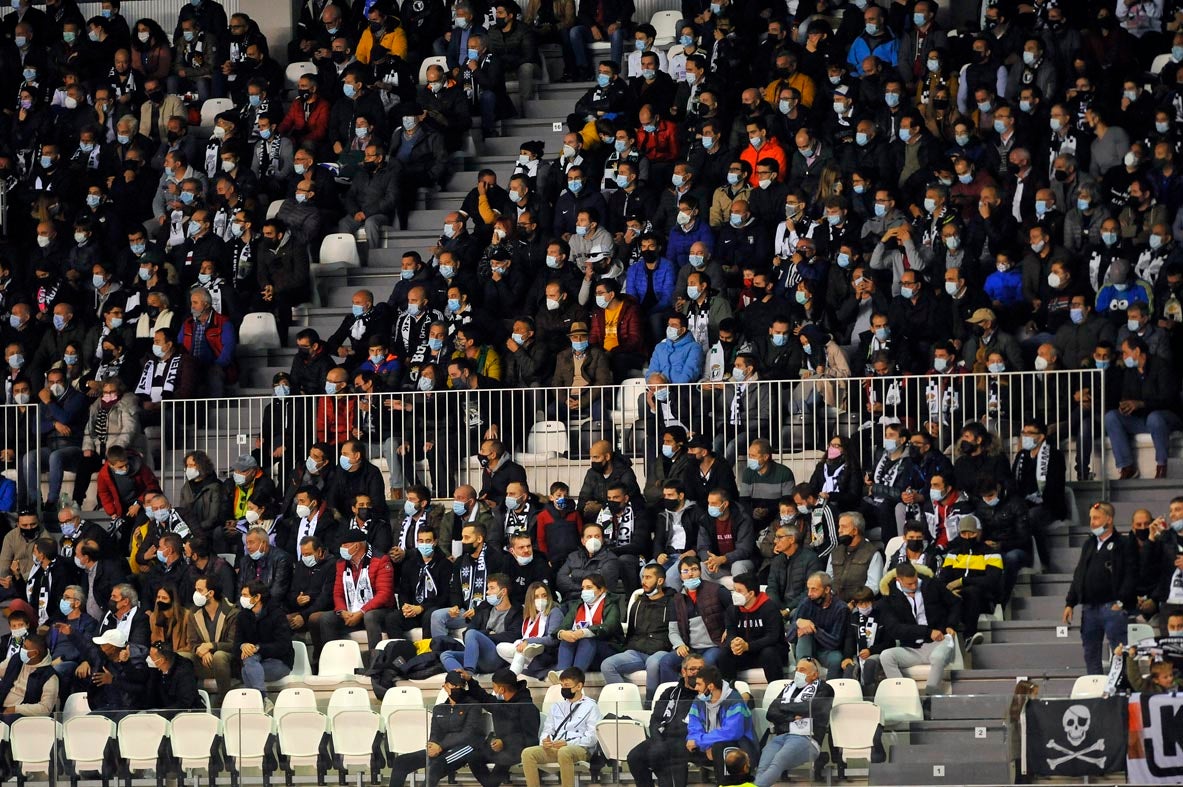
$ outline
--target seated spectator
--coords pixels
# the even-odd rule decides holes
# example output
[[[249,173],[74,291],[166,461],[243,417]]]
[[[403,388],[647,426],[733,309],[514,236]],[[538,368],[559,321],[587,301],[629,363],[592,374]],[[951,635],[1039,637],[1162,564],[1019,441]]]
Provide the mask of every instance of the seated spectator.
[[[589,762],[597,747],[596,726],[603,715],[596,702],[583,693],[585,674],[579,667],[569,667],[560,674],[555,674],[562,691],[562,698],[550,708],[539,735],[539,745],[522,750],[521,760],[527,787],[540,787],[539,763],[559,763],[561,787],[574,787],[576,783],[575,767],[578,762]]]
[[[760,762],[754,782],[759,787],[771,787],[782,780],[782,775],[816,759],[829,727],[830,712],[834,697],[834,689],[821,679],[818,661],[807,657],[799,657],[792,683],[785,687],[780,697],[767,706],[768,721],[771,733],[761,752]],[[815,768],[814,779],[820,779],[820,775]]]
[[[585,474],[578,498],[580,508],[584,521],[594,521],[606,504],[608,487],[616,483],[624,483],[630,497],[641,497],[641,492],[629,459],[619,452],[613,450],[612,444],[607,440],[598,440],[592,444],[588,452],[590,467]]]
[[[944,548],[929,540],[925,525],[918,520],[907,520],[904,527],[903,542],[897,551],[885,555],[885,569],[890,570],[903,563],[910,563],[917,566],[926,566],[934,575],[943,562]],[[966,508],[966,516],[973,512],[973,508]]]
[[[749,444],[747,464],[738,477],[740,496],[738,501],[750,511],[754,529],[761,530],[777,517],[777,501],[791,494],[796,483],[793,473],[788,467],[772,459],[772,445],[765,439],[756,439]]]
[[[910,564],[903,564],[896,568],[896,581],[881,602],[884,626],[888,637],[898,642],[898,646],[885,649],[880,658],[880,665],[886,678],[904,677],[902,670],[927,663],[931,667],[924,692],[929,695],[941,693],[944,680],[944,670],[954,657],[956,628],[961,619],[961,602],[944,584],[935,580],[921,580],[915,567]],[[922,606],[914,599],[919,594]],[[923,610],[923,622],[919,610]]]
[[[960,536],[949,544],[940,570],[935,579],[960,598],[962,627],[967,652],[982,641],[982,636],[977,630],[978,615],[984,613],[989,614],[1002,597],[1003,587],[1003,558],[996,548],[985,542],[982,525],[975,515],[967,515],[959,521]]]
[[[245,536],[243,561],[238,567],[238,587],[240,591],[246,588],[251,582],[262,582],[269,587],[274,606],[281,607],[290,586],[292,571],[292,557],[271,543],[268,531],[261,527],[251,527]]]
[[[620,558],[609,548],[604,545],[605,535],[603,526],[597,523],[588,523],[584,527],[581,539],[582,548],[571,552],[556,573],[555,587],[566,598],[573,598],[581,595],[584,580],[591,576],[598,575],[604,579],[608,587],[615,587],[619,577]]]
[[[818,495],[810,482],[795,485],[792,494],[793,500],[796,504],[798,512],[807,519],[807,530],[803,535],[806,545],[810,546],[820,559],[827,559],[837,542],[837,528],[836,524],[839,511],[837,507]]]
[[[289,624],[284,616],[280,602],[274,598],[266,583],[255,580],[243,586],[240,599],[242,610],[238,615],[234,643],[241,665],[242,687],[256,690],[267,699],[266,683],[279,680],[290,673],[294,663],[294,654]]]
[[[488,582],[493,575],[504,572],[506,567],[504,553],[490,548],[486,541],[486,528],[477,521],[464,525],[462,532],[462,552],[453,565],[446,603],[438,605],[429,616],[431,637],[445,637],[451,631],[466,627],[476,613],[476,607],[483,602]]]
[[[470,767],[481,784],[489,784],[499,779],[501,784],[508,779],[510,768],[522,761],[521,752],[535,741],[535,731],[541,727],[541,715],[531,696],[526,681],[518,679],[514,672],[503,668],[494,673],[491,680],[492,692],[487,692],[470,675],[466,687],[469,700],[488,707],[493,721],[492,737],[482,741],[477,747],[478,755],[470,761]]]
[[[689,759],[696,764],[717,767],[724,759],[724,754],[728,748],[739,748],[754,759],[758,750],[758,745],[751,712],[744,697],[721,675],[721,669],[708,665],[699,670],[696,681],[697,696],[687,717],[687,733],[685,748],[690,752]]]
[[[525,673],[535,677],[541,677],[556,660],[559,642],[555,634],[562,628],[563,612],[545,583],[536,581],[527,588],[519,638],[497,643],[497,654],[509,664],[509,668],[516,676]]]
[[[628,753],[629,771],[640,787],[653,787],[655,774],[660,784],[682,784],[689,755],[685,744],[687,737],[687,721],[691,706],[697,698],[697,675],[704,665],[702,657],[696,653],[689,653],[681,661],[681,678],[655,698],[649,722],[649,735]]]
[[[391,762],[390,787],[401,787],[406,784],[407,776],[421,767],[425,767],[425,780],[429,787],[435,787],[441,779],[454,773],[477,758],[479,750],[475,744],[485,737],[484,719],[468,695],[469,676],[454,669],[446,674],[442,689],[448,700],[433,707],[426,749],[397,755]]]
[[[387,612],[395,605],[395,588],[394,571],[388,556],[381,554],[370,555],[365,533],[352,529],[341,538],[340,559],[337,563],[333,594],[333,611],[318,612],[311,621],[314,645],[317,654],[328,641],[347,636],[347,632],[364,628],[371,648],[375,650],[382,639],[382,624]]]
[[[740,504],[732,501],[730,495],[721,488],[710,492],[707,499],[708,524],[699,532],[698,551],[707,578],[715,582],[724,576],[736,576],[755,572],[759,557],[756,547],[756,530],[746,508]]]
[[[200,680],[215,679],[219,697],[225,697],[231,686],[231,669],[233,663],[237,621],[239,609],[224,597],[217,583],[207,576],[200,576],[195,580],[192,597],[193,609],[188,621],[187,630],[188,643],[185,650],[191,653],[196,677]]]
[[[191,315],[182,322],[178,339],[179,344],[196,363],[201,378],[205,383],[199,387],[209,397],[220,397],[224,395],[226,385],[236,383],[238,371],[236,362],[237,328],[223,315],[213,310],[212,299],[208,290],[200,287],[190,292]],[[197,328],[199,322],[202,328]]]
[[[630,673],[644,669],[646,673],[646,704],[650,703],[657,688],[660,662],[670,651],[668,624],[668,606],[675,592],[664,587],[665,576],[659,564],[650,563],[641,570],[641,584],[630,600],[627,615],[627,633],[623,651],[604,660],[601,669],[606,684],[626,682]]]
[[[1166,478],[1170,433],[1183,428],[1183,423],[1178,416],[1179,396],[1170,383],[1168,369],[1160,360],[1152,356],[1146,344],[1141,338],[1130,336],[1120,345],[1124,368],[1120,382],[1117,408],[1105,412],[1105,427],[1113,452],[1113,459],[1119,469],[1119,478],[1123,480],[1137,477],[1139,471],[1131,443],[1131,437],[1139,433],[1150,433],[1153,442],[1156,467],[1155,478]]]
[[[166,643],[154,642],[150,648],[146,663],[148,670],[147,684],[142,706],[161,714],[167,719],[181,712],[204,709],[204,704],[198,693],[198,685],[193,662],[170,649]]]
[[[861,514],[847,511],[839,517],[838,544],[830,555],[826,573],[832,577],[836,594],[844,603],[849,603],[855,591],[864,585],[877,594],[883,573],[884,557],[865,536],[866,523]]]
[[[88,679],[89,685],[87,692],[89,706],[92,711],[122,713],[143,707],[143,700],[147,685],[147,674],[146,659],[149,645],[143,645],[141,655],[135,654],[128,643],[127,633],[117,628],[111,628],[93,638],[92,655],[89,663],[84,662],[79,668],[88,667],[87,673],[76,677]]]
[[[406,557],[399,567],[398,590],[397,597],[400,603],[386,613],[382,626],[389,638],[402,639],[410,638],[406,633],[415,627],[428,630],[433,612],[448,601],[451,583],[452,564],[445,551],[439,548],[436,532],[432,527],[425,527],[416,532],[416,549]]]
[[[490,673],[501,667],[502,661],[497,651],[497,646],[514,640],[520,627],[523,613],[520,605],[511,604],[509,593],[510,578],[504,574],[495,574],[489,578],[483,602],[476,606],[475,612],[462,636],[464,645],[463,651],[449,651],[441,654],[441,664],[448,670],[459,670],[469,674]]]
[[[47,717],[55,712],[59,695],[59,677],[55,671],[45,638],[33,633],[22,640],[16,657],[10,657],[4,663],[4,671],[0,681],[0,695],[3,705],[3,713],[0,717],[9,726],[18,719],[26,717]]]
[[[163,585],[154,590],[154,607],[148,613],[151,641],[164,644],[171,650],[190,656],[188,629],[190,621],[188,612],[177,597],[175,591],[171,586]]]
[[[47,508],[54,508],[59,503],[64,472],[67,467],[74,468],[82,455],[83,432],[87,422],[88,401],[84,395],[68,384],[65,370],[57,366],[46,373],[44,386],[36,395],[40,403],[39,414],[39,426],[40,440],[37,447],[25,454],[22,461],[22,473],[26,486],[22,495],[23,504],[32,506],[39,502],[41,478],[39,468],[48,465],[49,473],[48,497],[45,504]]]
[[[75,670],[90,651],[91,639],[97,631],[97,621],[86,612],[87,593],[80,585],[70,585],[63,591],[58,609],[51,619],[45,639],[57,673],[63,686],[68,688]]]
[[[769,682],[780,679],[784,670],[782,653],[778,647],[784,637],[784,622],[779,612],[760,588],[754,574],[737,574],[733,579],[733,606],[727,610],[725,618],[726,626],[718,661],[718,668],[721,674],[734,680],[740,670],[762,667]]]
[[[225,538],[216,532],[224,530],[226,522],[231,518],[228,508],[226,485],[218,478],[212,461],[206,452],[198,450],[187,453],[184,458],[184,473],[185,479],[178,497],[178,505],[187,512],[187,520],[193,525],[194,531],[215,540],[221,540],[222,549],[217,551],[225,551]]]
[[[832,587],[832,580],[828,574],[818,571],[809,577],[806,584],[806,599],[797,607],[787,628],[788,641],[797,643],[794,652],[799,659],[817,659],[826,669],[826,675],[840,675],[842,661],[851,654],[845,651],[847,630],[849,626],[850,609],[835,598]]]
[[[770,563],[766,592],[783,617],[789,619],[807,598],[807,582],[810,577],[824,570],[825,562],[812,548],[803,544],[802,534],[792,522],[786,522],[782,518],[773,528],[773,557]]]
[[[876,605],[874,595],[870,588],[863,587],[855,591],[844,648],[847,654],[842,663],[843,677],[859,679],[864,697],[873,697],[879,681],[880,669],[880,653],[894,644],[883,626],[882,612]]]
[[[591,573],[583,578],[579,595],[579,603],[571,605],[556,636],[560,641],[556,669],[548,673],[548,680],[553,684],[560,681],[560,672],[573,666],[581,670],[597,669],[603,660],[617,653],[620,649],[622,633],[618,601],[616,595],[608,591],[608,585],[603,574]]]

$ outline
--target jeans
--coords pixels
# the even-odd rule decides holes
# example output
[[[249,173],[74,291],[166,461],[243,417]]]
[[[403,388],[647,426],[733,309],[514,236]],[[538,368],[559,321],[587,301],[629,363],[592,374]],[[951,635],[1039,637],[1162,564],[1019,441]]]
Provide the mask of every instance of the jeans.
[[[676,682],[680,680],[680,672],[683,658],[675,651],[671,651],[664,654],[659,662],[657,686],[668,682]],[[704,660],[705,664],[713,666],[717,664],[721,651],[720,647],[711,647],[698,651]]]
[[[354,235],[358,229],[364,227],[366,234],[366,243],[369,248],[373,249],[382,247],[382,227],[392,223],[389,217],[382,214],[368,214],[362,222],[357,221],[353,215],[346,215],[339,220],[337,231]]]
[[[576,65],[581,69],[589,67],[588,47],[595,41],[590,27],[583,25],[575,25],[569,32],[571,44]],[[614,33],[608,34],[606,30],[603,31],[610,43],[610,59],[617,64],[621,62],[623,53],[624,27],[620,25]]]
[[[1003,554],[1004,572],[1004,579],[1003,594],[1000,603],[1005,606],[1009,602],[1021,568],[1033,566],[1033,556],[1028,550],[1016,549],[1007,551]]]
[[[568,667],[575,666],[586,672],[593,669],[605,659],[614,654],[614,650],[608,643],[593,637],[588,637],[573,643],[564,641],[560,642],[555,670],[561,672]]]
[[[497,94],[491,90],[482,90],[478,100],[481,117],[482,132],[487,136],[495,130],[494,127],[496,122]]]
[[[286,677],[292,669],[279,659],[261,659],[257,653],[243,660],[241,671],[242,682],[244,687],[257,689],[265,699],[267,695],[265,684]]]
[[[815,759],[819,750],[812,737],[791,733],[772,736],[763,746],[754,782],[759,787],[771,787],[781,780],[781,774]]]
[[[940,693],[944,677],[944,670],[954,656],[954,650],[949,647],[946,640],[935,642],[928,642],[918,648],[910,647],[895,647],[885,650],[880,656],[880,666],[886,678],[904,677],[902,670],[926,663],[930,664],[930,672],[926,684],[925,693],[930,695]]]
[[[1161,410],[1153,411],[1148,416],[1122,415],[1118,410],[1112,410],[1105,413],[1105,425],[1110,441],[1115,463],[1118,468],[1126,468],[1136,464],[1130,439],[1132,435],[1150,432],[1153,441],[1156,464],[1166,466],[1168,458],[1170,432],[1183,429],[1183,420],[1170,411]]]
[[[388,609],[382,608],[364,612],[360,626],[347,626],[341,616],[332,610],[314,614],[309,622],[316,624],[310,627],[314,642],[314,648],[318,654],[326,642],[348,636],[348,633],[362,628],[366,631],[368,646],[372,654],[382,640],[382,624]]]
[[[843,659],[841,650],[830,650],[824,649],[817,645],[814,634],[798,635],[794,651],[796,661],[806,658],[816,658],[826,670],[827,679],[841,675],[841,663]]]
[[[1087,674],[1104,674],[1102,667],[1102,641],[1108,639],[1108,647],[1111,651],[1118,645],[1126,645],[1128,619],[1124,610],[1113,610],[1110,602],[1082,605],[1081,626],[1080,630]]]
[[[442,608],[433,611],[431,615],[430,628],[430,634],[432,637],[443,636],[448,636],[450,633],[462,628],[466,628],[468,624],[468,620],[464,618],[462,614],[458,615],[454,618],[450,617],[448,608]]]
[[[661,661],[669,652],[663,651],[647,655],[635,650],[627,650],[602,660],[601,669],[605,684],[628,682],[627,675],[631,673],[642,669],[646,670],[646,690],[645,699],[647,704],[652,700],[652,696],[659,684],[658,679]]]
[[[463,669],[472,674],[480,673],[485,674],[494,672],[505,664],[497,652],[496,645],[484,632],[469,629],[464,636],[464,650],[441,653],[440,662],[449,671]]]

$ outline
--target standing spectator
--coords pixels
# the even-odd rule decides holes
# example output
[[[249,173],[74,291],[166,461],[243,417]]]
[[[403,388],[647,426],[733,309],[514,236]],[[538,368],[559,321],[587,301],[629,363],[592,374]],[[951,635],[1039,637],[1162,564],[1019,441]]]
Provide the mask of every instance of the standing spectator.
[[[1130,539],[1114,530],[1114,506],[1103,500],[1089,508],[1089,529],[1092,536],[1084,542],[1066,599],[1063,620],[1066,625],[1071,625],[1074,606],[1081,605],[1081,636],[1086,668],[1089,674],[1102,674],[1101,656],[1103,640],[1107,639],[1110,647],[1126,644],[1128,611],[1136,609],[1134,588],[1136,560]]]

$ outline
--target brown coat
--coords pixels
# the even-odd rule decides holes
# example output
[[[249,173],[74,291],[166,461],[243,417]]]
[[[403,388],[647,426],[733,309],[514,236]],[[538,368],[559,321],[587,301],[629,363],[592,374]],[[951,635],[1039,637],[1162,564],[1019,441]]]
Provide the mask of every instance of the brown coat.
[[[583,369],[583,376],[594,386],[610,386],[613,381],[610,363],[607,353],[595,346],[589,346]],[[552,387],[567,387],[573,384],[575,377],[573,350],[569,348],[560,352],[556,358],[554,375],[551,382]],[[588,392],[591,399],[597,398],[601,392],[597,388]],[[571,395],[579,395],[574,390]]]

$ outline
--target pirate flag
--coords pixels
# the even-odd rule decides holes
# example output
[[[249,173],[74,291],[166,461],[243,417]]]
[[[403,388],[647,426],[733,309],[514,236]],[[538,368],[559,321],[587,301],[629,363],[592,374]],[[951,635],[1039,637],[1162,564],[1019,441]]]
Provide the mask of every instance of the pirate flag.
[[[1110,698],[1033,700],[1024,709],[1025,725],[1024,736],[1026,769],[1027,775],[1080,777],[1097,776],[1124,768],[1127,743],[1127,701],[1123,696]]]

